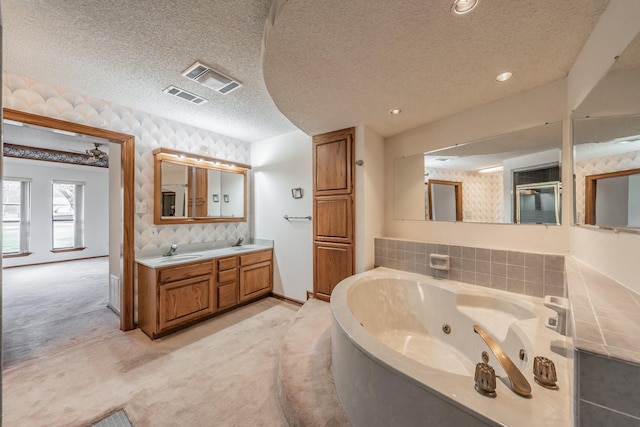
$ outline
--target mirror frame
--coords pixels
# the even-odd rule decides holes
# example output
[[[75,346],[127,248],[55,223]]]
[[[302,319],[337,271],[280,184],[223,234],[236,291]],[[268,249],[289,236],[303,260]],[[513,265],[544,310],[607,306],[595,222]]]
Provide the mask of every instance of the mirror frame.
[[[247,222],[247,204],[248,176],[247,172],[251,169],[250,165],[229,161],[222,159],[173,150],[165,148],[160,148],[153,151],[154,159],[154,224],[186,224],[209,223]],[[161,201],[162,197],[161,166],[162,161],[201,168],[215,170],[229,173],[242,174],[244,178],[244,192],[243,217],[174,217],[162,216],[162,210]]]

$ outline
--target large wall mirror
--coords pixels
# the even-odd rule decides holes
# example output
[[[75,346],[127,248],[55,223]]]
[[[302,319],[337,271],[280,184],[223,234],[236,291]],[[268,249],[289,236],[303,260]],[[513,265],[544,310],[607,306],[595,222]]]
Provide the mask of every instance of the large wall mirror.
[[[594,88],[574,112],[573,117],[573,139],[575,194],[574,223],[578,225],[589,225],[625,231],[640,232],[640,35],[638,35],[617,60],[607,74]]]
[[[167,224],[201,222],[246,222],[247,171],[251,166],[208,157],[164,149],[154,150],[155,178],[154,223],[159,224]]]
[[[562,122],[554,122],[493,137],[394,160],[394,219],[402,219],[512,224],[536,224],[555,225],[561,223],[561,160]]]

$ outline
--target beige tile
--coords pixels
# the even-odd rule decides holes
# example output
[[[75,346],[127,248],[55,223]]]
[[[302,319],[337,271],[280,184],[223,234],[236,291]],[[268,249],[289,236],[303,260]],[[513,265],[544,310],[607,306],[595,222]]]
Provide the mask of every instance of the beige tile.
[[[544,284],[552,286],[564,286],[564,276],[563,272],[554,271],[548,270],[544,270]]]
[[[466,259],[476,260],[476,248],[472,247],[463,247],[462,250],[462,257]]]
[[[524,266],[524,253],[520,252],[509,251],[507,254],[507,264],[520,266]]]
[[[476,273],[487,274],[488,276],[491,272],[491,266],[489,262],[485,261],[480,261],[476,260]]]
[[[503,277],[507,278],[506,264],[498,263],[493,263],[492,261],[491,266],[491,276]]]
[[[474,272],[476,271],[476,263],[475,259],[463,259],[462,262],[462,269],[463,271]]]
[[[458,269],[452,269],[450,270],[449,271],[449,279],[457,281],[462,281],[462,271]]]
[[[539,297],[543,297],[544,296],[543,287],[542,283],[538,283],[525,281],[525,291],[524,293],[529,296]]]
[[[511,265],[507,265],[507,278],[522,281],[524,281],[525,276],[524,273],[524,267]]]
[[[565,288],[560,286],[553,286],[545,284],[544,285],[544,295],[549,295],[556,296],[565,297]]]
[[[526,282],[530,282],[540,284],[543,284],[544,274],[543,270],[531,267],[525,267],[524,270],[524,279]]]
[[[507,258],[507,252],[502,250],[491,250],[491,262],[494,263],[506,264]]]
[[[487,274],[476,272],[476,285],[487,287],[491,287],[491,275]]]
[[[507,278],[507,291],[516,293],[520,294],[524,294],[525,292],[525,285],[523,280],[519,280]]]
[[[476,282],[476,277],[475,271],[464,271],[463,269],[462,273],[462,277],[461,281],[466,283],[475,284]]]
[[[580,340],[584,340],[596,343],[604,344],[604,340],[600,329],[596,323],[589,322],[575,321],[575,336]]]
[[[492,275],[491,276],[491,288],[503,290],[507,290],[507,281],[506,277],[500,277]]]
[[[602,330],[605,337],[610,333],[615,333],[622,334],[626,335],[630,337],[636,337],[636,339],[640,341],[640,329],[637,323],[628,322],[621,318],[598,317],[598,322]]]
[[[524,264],[526,267],[537,268],[542,270],[544,267],[544,256],[539,254],[525,253],[524,260]]]
[[[565,271],[565,263],[564,256],[554,255],[544,255],[544,269],[548,270],[561,271]]]
[[[490,249],[480,248],[476,248],[476,260],[479,261],[491,261],[491,251]]]
[[[623,333],[614,333],[609,331],[605,331],[604,336],[605,341],[607,346],[611,346],[630,351],[636,352],[640,352],[640,340],[635,336],[630,336]]]
[[[462,258],[463,258],[462,253],[462,248],[459,246],[450,246],[449,249],[449,254],[451,257]]]

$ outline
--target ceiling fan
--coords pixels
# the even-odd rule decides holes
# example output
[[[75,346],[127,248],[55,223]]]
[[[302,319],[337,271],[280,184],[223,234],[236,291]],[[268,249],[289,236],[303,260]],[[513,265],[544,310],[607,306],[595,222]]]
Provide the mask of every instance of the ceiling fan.
[[[108,160],[108,156],[109,157],[107,153],[99,149],[99,148],[101,144],[97,143],[93,143],[95,148],[86,150],[86,154],[90,156],[93,160]]]

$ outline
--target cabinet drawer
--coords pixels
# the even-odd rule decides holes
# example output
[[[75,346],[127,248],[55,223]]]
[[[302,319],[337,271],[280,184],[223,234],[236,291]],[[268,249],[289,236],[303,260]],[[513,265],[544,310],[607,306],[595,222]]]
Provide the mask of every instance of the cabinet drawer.
[[[206,262],[185,264],[180,266],[173,266],[162,269],[159,272],[159,282],[162,283],[186,279],[199,276],[209,275],[213,273],[213,262],[208,261]]]
[[[267,250],[265,251],[257,252],[244,255],[240,255],[240,265],[243,266],[261,262],[271,260],[272,258],[272,250]]]
[[[217,305],[218,311],[229,307],[235,306],[238,302],[238,286],[236,282],[231,283],[217,286]]]
[[[236,281],[236,277],[237,269],[233,269],[224,271],[219,271],[218,274],[218,283],[234,282]]]
[[[237,258],[238,257],[234,256],[232,257],[220,259],[217,260],[218,266],[218,271],[220,271],[232,269],[237,267]]]

